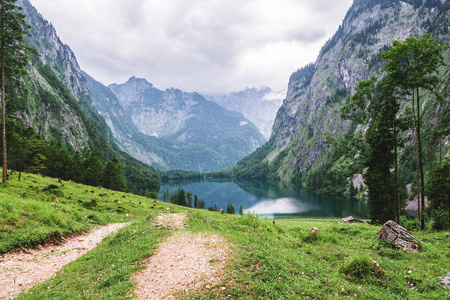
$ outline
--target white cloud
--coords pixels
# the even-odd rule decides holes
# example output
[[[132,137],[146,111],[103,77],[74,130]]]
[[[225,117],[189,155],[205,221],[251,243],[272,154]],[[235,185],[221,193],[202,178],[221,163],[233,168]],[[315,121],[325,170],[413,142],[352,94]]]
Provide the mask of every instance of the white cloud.
[[[274,90],[281,90],[286,88],[290,74],[304,65],[315,60],[322,45],[337,29],[353,0],[338,1],[324,0],[307,1],[303,0],[249,0],[245,1],[229,0],[74,0],[31,0],[32,4],[54,25],[62,40],[73,49],[82,68],[96,79],[106,84],[123,82],[133,75],[144,77],[161,89],[175,87],[185,90],[209,93],[235,91],[248,86],[270,85]]]

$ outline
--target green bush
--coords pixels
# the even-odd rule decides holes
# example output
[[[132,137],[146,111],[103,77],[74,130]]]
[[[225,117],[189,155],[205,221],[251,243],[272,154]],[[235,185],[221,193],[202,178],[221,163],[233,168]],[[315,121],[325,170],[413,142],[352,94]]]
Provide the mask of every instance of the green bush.
[[[360,255],[349,261],[344,263],[341,269],[342,274],[347,275],[355,278],[360,279],[370,276],[378,277],[379,278],[384,275],[384,271],[375,261],[364,255]]]
[[[444,230],[449,228],[449,212],[440,208],[437,209],[433,211],[432,224],[432,228],[435,230],[439,231]]]
[[[415,219],[409,219],[405,216],[401,216],[400,219],[400,225],[402,226],[409,231],[410,230],[417,230],[420,228],[420,224],[418,220],[419,219],[413,218]]]

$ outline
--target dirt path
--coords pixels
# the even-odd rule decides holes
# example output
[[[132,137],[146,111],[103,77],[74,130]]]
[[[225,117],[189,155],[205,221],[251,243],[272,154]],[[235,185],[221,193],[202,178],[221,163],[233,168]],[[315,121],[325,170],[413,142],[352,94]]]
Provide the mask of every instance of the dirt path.
[[[37,250],[30,250],[13,253],[8,253],[0,256],[0,299],[6,299],[17,296],[20,292],[28,289],[38,283],[40,283],[51,277],[66,264],[76,259],[95,247],[99,243],[108,235],[115,232],[131,223],[119,223],[105,226],[95,230],[88,235],[69,238],[64,241],[63,245],[42,247]]]
[[[136,274],[135,279],[138,283],[135,293],[138,299],[176,299],[170,295],[174,292],[190,290],[203,286],[208,288],[213,286],[221,281],[221,272],[224,268],[229,250],[228,245],[224,238],[216,235],[206,234],[195,234],[181,230],[176,232],[163,243],[159,247],[156,253],[144,262],[148,265],[146,269]],[[160,217],[166,227],[170,225],[181,228],[180,224],[184,224],[185,214],[173,214]]]

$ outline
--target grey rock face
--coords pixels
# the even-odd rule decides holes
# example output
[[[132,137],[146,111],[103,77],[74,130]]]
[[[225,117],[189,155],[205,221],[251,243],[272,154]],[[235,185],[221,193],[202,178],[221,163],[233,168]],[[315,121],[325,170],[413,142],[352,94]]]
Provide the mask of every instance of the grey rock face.
[[[342,223],[364,223],[364,221],[358,218],[352,217],[354,216],[348,216],[350,217],[346,217],[342,219]]]
[[[395,222],[391,220],[385,223],[377,235],[377,239],[382,239],[388,242],[393,242],[401,249],[412,252],[416,252],[420,250],[420,244],[418,240],[413,236],[403,227]]]
[[[285,149],[289,150],[288,158],[278,168],[278,174],[282,179],[290,180],[298,169],[303,176],[318,165],[328,161],[327,153],[331,150],[322,142],[324,133],[329,133],[336,137],[343,136],[351,130],[356,134],[364,133],[365,127],[351,128],[351,122],[341,120],[339,109],[355,92],[354,88],[360,80],[367,79],[374,75],[381,79],[384,75],[381,71],[385,63],[380,54],[381,50],[387,50],[392,44],[392,40],[403,40],[417,33],[422,34],[429,30],[429,25],[443,13],[437,8],[424,5],[418,8],[404,1],[382,1],[354,1],[343,22],[334,36],[323,47],[316,61],[312,64],[306,66],[293,73],[288,84],[287,96],[274,121],[273,132],[276,147],[266,157],[268,162]],[[437,36],[443,41],[448,40],[448,35]],[[294,160],[297,164],[286,164]],[[430,111],[434,111],[434,107],[429,106]]]
[[[281,106],[285,97],[285,91],[276,92],[268,87],[262,87],[258,88],[248,88],[243,91],[228,94],[212,96],[206,96],[207,99],[216,103],[229,110],[238,112],[242,114],[253,123],[257,126],[259,130],[266,140],[269,140],[272,132],[272,128],[277,112]]]
[[[28,0],[18,0],[17,5],[22,7],[26,17],[26,21],[31,27],[29,31],[30,35],[25,37],[27,43],[39,52],[39,62],[33,61],[28,65],[29,71],[25,84],[31,87],[33,95],[29,95],[25,109],[18,113],[25,125],[33,128],[46,139],[57,139],[68,143],[76,150],[81,150],[88,147],[90,139],[88,130],[85,123],[76,108],[70,104],[70,100],[66,99],[60,95],[61,91],[55,87],[55,82],[46,78],[42,70],[44,64],[50,73],[54,73],[67,89],[72,97],[79,103],[87,117],[92,119],[99,118],[91,106],[92,100],[86,82],[82,76],[80,67],[70,47],[62,43],[57,34],[55,29],[32,5]],[[41,102],[43,92],[51,95],[61,103],[57,112],[50,104]]]
[[[138,159],[161,169],[180,169],[196,171],[207,171],[220,169],[233,166],[239,160],[252,152],[262,145],[264,140],[254,124],[239,113],[226,110],[215,103],[207,100],[197,93],[186,93],[174,88],[163,91],[156,88],[145,79],[133,77],[123,84],[113,84],[107,88],[85,74],[94,99],[94,104],[99,112],[104,116],[108,125],[111,129],[116,140],[128,153]]]

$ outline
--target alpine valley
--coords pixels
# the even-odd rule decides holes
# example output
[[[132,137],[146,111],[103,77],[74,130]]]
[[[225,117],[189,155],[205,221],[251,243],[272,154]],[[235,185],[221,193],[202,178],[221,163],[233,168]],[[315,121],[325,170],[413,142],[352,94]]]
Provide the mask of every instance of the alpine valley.
[[[174,89],[159,91],[144,79],[131,78],[125,84],[116,84],[106,87],[82,71],[71,48],[61,42],[54,27],[36,10],[28,0],[20,0],[16,3],[23,8],[27,23],[31,25],[30,34],[26,41],[40,54],[34,56],[29,67],[30,71],[28,76],[24,78],[27,95],[14,114],[25,127],[31,127],[46,140],[55,140],[77,151],[99,150],[105,162],[115,156],[124,160],[126,173],[131,176],[132,165],[137,164],[153,174],[147,177],[152,181],[159,182],[158,176],[149,165],[162,170],[178,169],[200,171],[209,171],[233,166],[242,158],[260,147],[265,141],[256,126],[239,113],[229,111],[195,93],[187,93]],[[147,187],[151,190],[158,190],[154,184]]]
[[[438,38],[445,44],[449,44],[450,1],[418,0],[410,1],[388,0],[355,0],[336,33],[322,48],[316,61],[299,69],[291,75],[286,98],[277,114],[270,141],[254,153],[240,161],[232,171],[236,176],[262,178],[278,178],[285,181],[301,182],[303,186],[323,193],[344,194],[351,189],[358,189],[364,186],[361,174],[365,172],[357,157],[345,161],[327,142],[326,135],[352,137],[364,132],[368,128],[340,119],[340,108],[350,100],[359,81],[375,76],[381,80],[384,75],[382,70],[386,63],[381,56],[381,51],[390,49],[393,40],[402,41],[416,34],[433,33],[433,38]],[[441,128],[449,128],[450,76],[448,52],[444,54],[448,66],[440,67],[440,76],[444,83],[438,88],[445,98],[444,103],[439,103],[430,95],[425,95],[422,108],[424,139],[428,153],[438,153],[438,115],[440,114]],[[406,145],[400,153],[399,167],[401,187],[415,181],[415,149],[414,134],[410,131],[402,135]],[[450,155],[449,135],[448,131],[442,135],[442,157]],[[426,159],[427,169],[431,167],[434,157],[430,154]],[[405,99],[401,110],[406,111],[410,105]],[[365,192],[361,188],[360,195]]]
[[[381,58],[381,51],[390,49],[393,40],[403,40],[416,34],[422,35],[427,32],[449,44],[449,0],[382,0],[355,0],[334,36],[323,46],[316,61],[299,69],[291,75],[286,96],[272,126],[274,115],[284,96],[267,88],[251,89],[227,95],[203,96],[197,93],[188,93],[175,89],[160,90],[144,79],[133,77],[124,83],[105,86],[81,70],[71,49],[60,41],[53,26],[40,15],[28,0],[19,0],[17,4],[23,7],[31,28],[27,42],[40,53],[31,58],[28,75],[23,78],[26,95],[13,115],[26,127],[31,127],[47,140],[55,140],[79,151],[100,151],[104,161],[117,157],[123,162],[130,187],[139,190],[156,190],[159,185],[159,178],[153,167],[165,170],[209,171],[230,168],[227,175],[240,177],[275,178],[290,182],[301,182],[303,186],[325,193],[344,194],[350,187],[361,188],[363,169],[358,163],[342,159],[326,142],[326,134],[343,137],[361,134],[367,129],[340,118],[340,108],[350,100],[359,81],[375,75],[381,80],[384,76],[382,70],[386,62]],[[438,144],[437,116],[441,117],[443,128],[448,127],[450,93],[449,66],[441,66],[440,71],[444,84],[439,87],[446,101],[439,103],[426,94],[422,109],[425,149],[436,149]],[[402,135],[406,145],[400,152],[400,168],[403,186],[414,181],[414,134],[410,132]],[[448,156],[450,152],[448,133],[442,137],[443,155]],[[138,168],[142,179],[131,179]],[[425,163],[430,165],[434,157],[429,157]],[[144,176],[152,183],[145,186]],[[405,112],[409,107],[405,102],[402,106]]]

